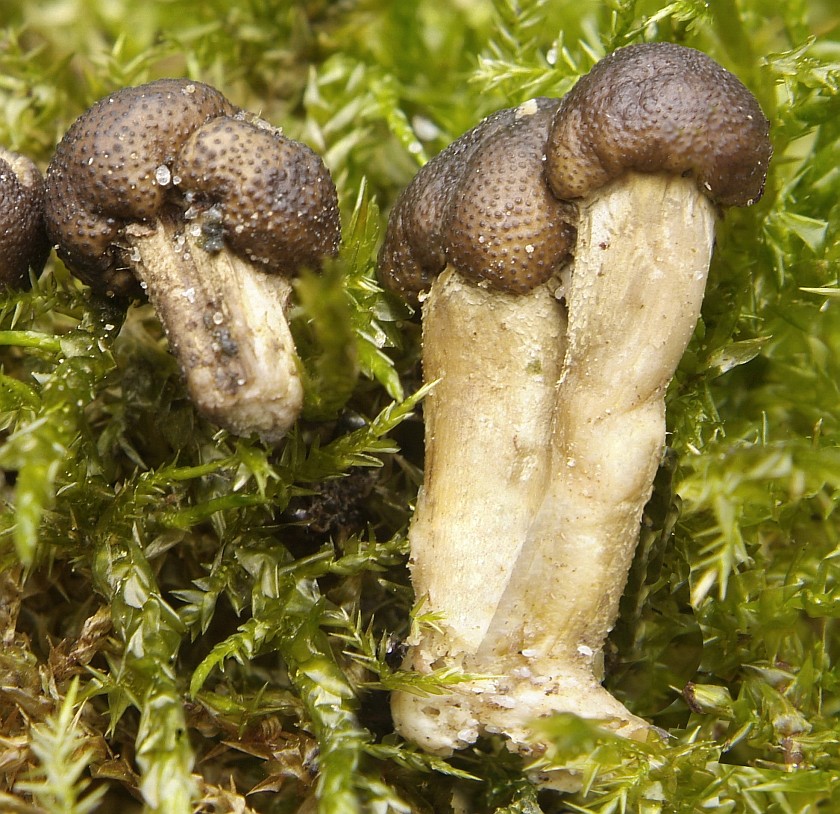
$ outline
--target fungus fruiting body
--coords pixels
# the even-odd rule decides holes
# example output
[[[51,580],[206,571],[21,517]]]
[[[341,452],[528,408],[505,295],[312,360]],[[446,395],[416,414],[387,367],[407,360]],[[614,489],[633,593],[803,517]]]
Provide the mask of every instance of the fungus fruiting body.
[[[104,294],[131,297],[146,292],[161,320],[194,402],[207,417],[239,434],[256,433],[269,442],[282,437],[301,410],[302,390],[294,345],[285,315],[291,291],[290,276],[303,267],[315,268],[337,251],[340,234],[336,190],[320,158],[308,147],[287,138],[269,124],[234,107],[216,89],[190,80],[168,79],[118,91],[95,104],[73,124],[58,146],[46,176],[46,226],[61,258],[82,280]]]
[[[535,755],[543,749],[531,722],[559,711],[596,719],[624,736],[645,738],[651,728],[600,686],[603,643],[613,624],[665,439],[665,391],[699,318],[719,204],[748,204],[760,198],[770,155],[767,122],[753,96],[738,80],[700,52],[667,43],[623,48],[597,64],[563,100],[536,100],[491,117],[434,159],[418,175],[395,206],[380,256],[380,275],[387,286],[422,304],[424,377],[439,382],[426,402],[426,468],[410,532],[412,582],[423,610],[438,620],[411,642],[405,666],[423,672],[449,667],[478,676],[434,697],[395,692],[392,703],[397,730],[429,751],[446,754],[492,732],[507,735],[511,749]]]
[[[44,184],[42,176],[36,165],[28,158],[0,147],[0,288],[13,287],[27,284],[29,269],[38,274],[43,267],[49,253],[49,245],[44,228]]]

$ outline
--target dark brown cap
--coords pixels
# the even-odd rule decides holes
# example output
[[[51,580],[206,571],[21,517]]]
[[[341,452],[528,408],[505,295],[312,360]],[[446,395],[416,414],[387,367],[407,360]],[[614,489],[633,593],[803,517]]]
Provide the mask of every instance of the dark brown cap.
[[[122,89],[99,101],[79,117],[63,137],[48,168],[46,182],[46,219],[49,236],[66,266],[92,287],[118,294],[135,294],[140,290],[119,249],[121,231],[127,222],[153,219],[166,200],[168,189],[166,170],[170,168],[182,144],[197,127],[214,117],[236,112],[219,92],[204,84],[183,79],[163,79],[141,86]]]
[[[224,116],[212,120],[196,130],[184,144],[175,163],[174,172],[193,209],[206,211],[218,206],[224,242],[240,255],[266,267],[291,274],[302,267],[319,268],[324,257],[337,253],[340,236],[340,223],[336,190],[322,161],[309,147],[283,136],[277,129],[237,117]]]
[[[621,48],[597,63],[562,100],[549,136],[546,167],[550,186],[558,197],[569,199],[584,197],[629,169],[647,173],[664,172],[694,177],[702,191],[721,205],[749,205],[761,196],[771,154],[769,124],[753,95],[736,77],[700,51],[669,43],[648,43]]]
[[[132,296],[140,292],[125,251],[124,230],[130,222],[153,222],[167,206],[184,213],[211,198],[219,218],[218,240],[257,258],[269,270],[290,270],[294,263],[265,249],[265,244],[248,249],[246,233],[253,235],[258,223],[268,223],[268,218],[253,218],[253,224],[244,222],[263,207],[298,202],[309,193],[292,188],[297,181],[309,181],[318,174],[316,197],[327,199],[328,213],[322,216],[328,226],[309,239],[319,247],[310,253],[319,256],[335,253],[338,237],[338,222],[334,188],[325,167],[309,149],[297,144],[307,157],[293,159],[294,167],[271,165],[294,152],[290,140],[269,150],[265,146],[277,137],[270,127],[262,138],[254,135],[260,126],[242,121],[245,115],[211,86],[185,79],[165,79],[118,91],[95,104],[73,124],[59,144],[46,176],[46,213],[48,233],[64,263],[85,282],[109,293]],[[210,136],[190,139],[201,127],[216,121],[231,122],[235,135],[223,135],[224,124]],[[227,153],[240,168],[229,167],[223,178],[221,154]],[[259,144],[260,155],[244,156],[245,143]],[[259,187],[262,197],[246,201],[245,191]],[[204,170],[198,163],[202,150],[210,162]],[[279,178],[285,174],[290,186],[282,189]],[[194,189],[178,173],[188,173]],[[317,162],[321,175],[310,169]],[[181,152],[187,147],[189,152],[182,161]]]
[[[28,158],[0,147],[0,288],[28,285],[28,273],[30,268],[36,273],[41,272],[49,253],[49,244],[44,227],[44,181],[36,165]]]
[[[384,285],[414,303],[449,262],[465,277],[504,291],[523,293],[550,278],[568,255],[574,238],[568,205],[554,197],[546,184],[543,168],[544,149],[550,124],[559,101],[542,98],[491,115],[424,166],[400,197],[393,210],[379,258],[379,275]]]

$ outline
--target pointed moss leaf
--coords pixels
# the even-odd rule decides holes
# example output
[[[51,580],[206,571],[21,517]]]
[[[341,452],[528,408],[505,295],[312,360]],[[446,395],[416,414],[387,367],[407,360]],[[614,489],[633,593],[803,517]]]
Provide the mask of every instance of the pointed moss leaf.
[[[801,290],[805,292],[818,295],[833,300],[840,299],[840,287],[822,287],[818,288],[804,287]]]
[[[196,791],[192,773],[194,758],[188,736],[184,709],[173,668],[185,631],[184,625],[171,607],[162,597],[152,569],[141,548],[139,528],[116,528],[113,521],[119,517],[119,503],[131,497],[127,490],[101,520],[93,539],[96,549],[95,574],[100,590],[110,602],[114,629],[126,644],[121,670],[123,682],[131,686],[133,702],[140,710],[140,721],[135,740],[136,759],[141,770],[140,789],[149,808],[164,814],[190,814]]]
[[[790,139],[810,132],[814,126],[833,120],[840,108],[840,71],[836,56],[836,46],[827,48],[827,41],[818,46],[815,36],[806,34],[804,41],[797,42],[788,50],[768,54],[764,60],[771,76],[781,82],[785,91],[785,102],[782,109],[779,124],[780,134]]]
[[[808,589],[802,591],[801,600],[803,609],[811,618],[818,619],[823,618],[840,619],[840,590],[836,589],[824,593]]]
[[[141,705],[141,715],[136,742],[136,760],[142,772],[140,787],[144,800],[150,809],[161,814],[191,814],[197,790],[192,771],[194,760],[181,699],[170,681],[162,681],[152,685]]]
[[[421,673],[417,671],[380,669],[379,681],[371,685],[391,692],[407,692],[421,697],[443,695],[449,694],[456,685],[490,679],[494,677],[485,674],[471,673],[465,672],[457,668],[445,667]]]
[[[359,371],[383,384],[389,394],[396,399],[404,398],[398,374],[382,348],[395,342],[394,327],[387,327],[401,316],[392,312],[375,277],[376,249],[379,230],[378,209],[371,200],[363,182],[356,199],[354,210],[347,228],[338,261],[327,264],[320,275],[303,274],[295,283],[301,315],[293,324],[304,367],[305,398],[304,415],[311,420],[326,420],[334,417],[347,401],[353,391]]]
[[[721,375],[738,366],[748,363],[758,356],[770,340],[770,336],[763,336],[734,342],[716,350],[708,359],[706,365],[708,370],[712,371],[717,375]]]
[[[646,28],[653,27],[670,18],[679,23],[686,24],[686,29],[690,31],[699,26],[708,24],[714,19],[711,8],[705,0],[676,0],[666,5],[650,16],[643,18],[641,24],[637,29],[629,31],[625,36],[631,38],[642,34]]]
[[[53,356],[62,350],[62,342],[58,337],[33,331],[16,330],[14,331],[0,331],[0,346],[14,346],[38,350]]]
[[[794,774],[782,770],[778,771],[767,771],[762,773],[766,779],[752,787],[752,793],[763,794],[776,792],[785,794],[790,793],[801,794],[806,793],[829,792],[835,788],[835,784],[840,781],[840,770],[828,771],[813,770],[809,771],[799,771]]]
[[[704,684],[697,684],[690,682],[683,690],[684,696],[690,705],[693,711],[712,713],[731,719],[734,715],[732,698],[727,688],[718,685]]]
[[[224,512],[243,508],[267,505],[268,499],[259,495],[237,494],[230,494],[209,500],[203,503],[175,511],[162,513],[161,518],[163,523],[173,528],[187,530]]]
[[[215,646],[194,671],[190,683],[189,693],[192,697],[196,697],[210,675],[217,667],[222,669],[225,661],[232,658],[243,664],[259,653],[263,645],[273,634],[271,625],[252,619],[248,620],[239,627],[237,632]]]
[[[300,694],[311,721],[320,749],[320,771],[317,788],[319,810],[325,814],[353,814],[362,810],[357,789],[357,774],[362,755],[371,735],[358,724],[355,709],[356,705],[355,692],[335,661],[328,641],[318,626],[314,605],[303,619],[293,638],[281,641],[280,650],[289,668],[290,677]]]
[[[32,411],[37,410],[40,405],[40,398],[36,389],[19,380],[0,373],[0,413],[10,413],[15,414],[19,411],[24,410]]]
[[[431,389],[432,385],[426,385],[404,401],[388,405],[367,426],[340,437],[324,447],[312,446],[304,460],[294,464],[295,479],[299,482],[307,483],[320,481],[326,477],[333,477],[355,466],[380,467],[382,462],[377,455],[395,451],[395,445],[385,436],[411,415],[419,402]]]
[[[590,753],[600,744],[605,743],[622,744],[622,739],[601,726],[596,722],[568,713],[559,713],[539,721],[538,725],[541,732],[548,736],[553,747],[561,754],[576,756]]]
[[[28,565],[33,561],[39,538],[39,531],[44,512],[50,509],[53,504],[55,483],[59,468],[66,451],[65,447],[52,445],[40,438],[41,442],[34,444],[28,449],[32,454],[32,460],[20,469],[16,483],[16,524],[14,528],[14,542],[20,560]]]
[[[489,97],[498,101],[497,107],[513,105],[537,96],[560,96],[571,87],[575,80],[586,69],[574,63],[572,56],[564,47],[564,36],[557,33],[563,31],[563,26],[557,24],[558,9],[550,4],[521,4],[512,0],[495,0],[494,5],[497,18],[491,40],[479,57],[479,63],[469,80],[479,98]]]
[[[399,401],[404,398],[402,385],[392,360],[383,352],[383,348],[396,345],[399,341],[396,324],[405,314],[394,310],[375,277],[375,271],[380,225],[379,209],[369,193],[366,182],[362,181],[342,248],[341,257],[346,269],[345,280],[346,292],[352,304],[351,317],[356,339],[356,356],[359,367],[364,375],[380,382],[393,399]]]
[[[235,613],[239,613],[245,600],[239,596],[238,583],[241,569],[231,561],[228,548],[220,548],[215,557],[213,562],[206,566],[208,571],[207,576],[192,580],[194,588],[173,591],[173,595],[184,603],[178,610],[179,618],[189,630],[193,639],[206,631],[215,614],[219,598],[224,594],[231,598],[231,603]]]
[[[361,369],[368,375],[380,382],[390,397],[396,400],[401,400],[405,397],[401,380],[392,360],[382,351],[377,343],[366,336],[359,335],[357,345],[358,361]]]
[[[88,814],[97,810],[101,799],[107,791],[106,787],[90,788],[91,782],[87,775],[88,769],[94,758],[92,739],[80,722],[83,704],[76,707],[79,687],[78,679],[73,679],[58,710],[50,715],[44,722],[34,725],[31,730],[31,750],[38,763],[27,780],[15,783],[15,790],[29,793],[43,811],[67,814]],[[10,806],[9,811],[19,810]]]
[[[382,112],[390,130],[397,138],[405,150],[414,157],[420,167],[428,161],[428,156],[404,112],[399,105],[399,91],[393,76],[387,75],[375,78],[371,81],[371,91]]]
[[[379,760],[389,760],[413,770],[428,773],[435,773],[476,782],[479,778],[465,770],[452,765],[442,758],[422,752],[410,744],[401,744],[400,746],[384,743],[370,743],[365,746],[365,753]]]
[[[218,473],[235,463],[234,457],[226,457],[195,466],[166,466],[144,476],[144,480],[150,485],[158,485],[163,486],[176,482],[181,482],[200,478]]]
[[[236,455],[241,462],[233,488],[238,491],[253,477],[260,495],[264,497],[269,481],[278,479],[279,475],[268,459],[268,453],[264,448],[253,446],[241,440],[236,444]]]
[[[92,322],[84,321],[79,327],[59,338],[38,336],[33,340],[36,347],[50,346],[50,352],[55,353],[55,342],[65,354],[49,372],[39,377],[42,383],[37,412],[23,411],[14,430],[0,448],[0,466],[17,471],[15,490],[17,520],[14,532],[15,547],[22,562],[30,564],[34,559],[44,514],[53,507],[57,482],[65,471],[71,468],[77,455],[84,454],[95,461],[96,453],[88,446],[83,449],[82,438],[87,432],[84,410],[115,366],[108,345],[93,333],[96,327]],[[33,387],[31,395],[25,398],[32,403],[37,392]],[[19,395],[25,392],[18,386],[12,389]],[[32,332],[23,332],[26,336],[33,338]],[[22,332],[4,332],[8,335]]]
[[[827,221],[785,210],[770,215],[765,223],[765,227],[770,235],[779,241],[788,241],[790,236],[794,236],[812,251],[816,253],[822,248],[829,225]]]

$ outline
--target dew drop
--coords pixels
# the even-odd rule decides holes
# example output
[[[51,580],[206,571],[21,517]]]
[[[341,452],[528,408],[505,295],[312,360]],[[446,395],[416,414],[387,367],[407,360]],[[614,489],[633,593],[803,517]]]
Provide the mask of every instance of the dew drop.
[[[162,164],[155,169],[155,179],[158,184],[165,187],[169,185],[172,179],[170,170],[167,166]]]

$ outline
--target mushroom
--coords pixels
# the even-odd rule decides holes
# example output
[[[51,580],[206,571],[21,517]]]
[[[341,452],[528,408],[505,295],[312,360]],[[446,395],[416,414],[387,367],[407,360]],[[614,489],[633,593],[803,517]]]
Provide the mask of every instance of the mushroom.
[[[412,636],[405,667],[427,674],[439,669],[464,675],[439,696],[394,692],[392,706],[397,731],[430,752],[447,755],[486,734],[504,734],[511,749],[533,757],[546,749],[532,722],[560,711],[598,720],[620,735],[644,740],[652,728],[601,687],[603,644],[614,622],[665,440],[665,392],[699,318],[720,205],[748,205],[760,198],[770,156],[768,123],[752,95],[736,78],[700,52],[667,43],[623,47],[599,63],[560,102],[540,99],[494,115],[460,139],[422,169],[393,209],[380,257],[380,276],[386,286],[422,303],[424,379],[439,382],[425,402],[426,452],[424,479],[409,532],[411,577],[423,613],[435,620]]]
[[[44,203],[44,184],[42,176],[37,167],[29,158],[0,147],[0,288],[18,287],[27,284],[29,269],[38,274],[42,269],[48,256],[50,247],[44,229],[43,213]]]
[[[202,414],[238,434],[256,433],[265,441],[276,441],[285,434],[300,412],[303,395],[296,352],[285,314],[291,291],[290,277],[304,267],[315,269],[337,252],[340,230],[336,190],[321,159],[306,146],[283,136],[277,128],[233,106],[213,87],[184,79],[165,79],[118,91],[95,104],[74,123],[60,142],[46,175],[46,218],[48,232],[66,266],[94,289],[109,296],[137,297],[144,289],[156,310],[184,375],[189,394]]]

